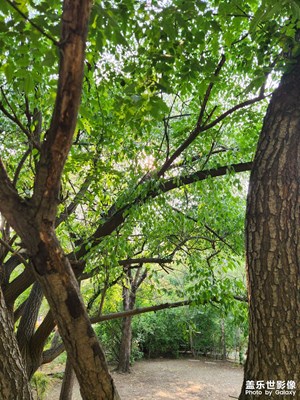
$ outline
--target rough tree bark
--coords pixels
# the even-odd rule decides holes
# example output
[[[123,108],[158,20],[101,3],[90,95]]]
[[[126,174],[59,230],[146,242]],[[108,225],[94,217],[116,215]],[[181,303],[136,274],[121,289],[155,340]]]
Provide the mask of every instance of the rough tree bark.
[[[0,289],[0,398],[4,400],[31,400],[33,399],[22,359],[13,330],[13,325],[6,307],[1,288]]]
[[[250,380],[257,386],[257,381],[275,381],[275,388],[271,397],[262,390],[259,399],[276,398],[275,391],[278,386],[285,390],[291,389],[295,384],[300,386],[300,281],[299,277],[300,271],[299,255],[300,251],[300,167],[300,57],[292,71],[283,76],[279,87],[274,93],[270,102],[259,141],[250,180],[247,211],[246,234],[248,283],[249,289],[250,323],[248,355],[245,367],[245,375],[240,400],[258,398],[246,390]],[[283,400],[292,398],[283,392],[279,397]],[[293,399],[300,399],[300,391],[297,392]],[[285,382],[285,387],[279,382]]]
[[[41,364],[41,360],[42,354],[41,349],[39,349],[38,343],[32,343],[31,339],[32,339],[35,329],[35,325],[37,320],[38,314],[42,301],[43,297],[43,293],[41,288],[38,282],[35,282],[28,298],[25,305],[19,325],[17,333],[17,340],[18,344],[25,366],[29,380]]]
[[[77,282],[69,261],[63,251],[55,234],[55,223],[59,198],[61,176],[72,142],[77,119],[82,87],[85,48],[87,33],[88,21],[92,2],[88,0],[65,0],[63,4],[62,25],[62,31],[60,43],[60,62],[57,95],[50,127],[46,133],[41,147],[40,158],[37,166],[34,185],[33,196],[29,199],[24,199],[20,197],[8,175],[2,162],[0,164],[0,211],[10,225],[17,233],[26,247],[33,265],[34,275],[42,288],[58,326],[63,341],[79,382],[82,396],[84,400],[115,400],[119,398],[108,370],[103,351],[93,330],[83,302]]]

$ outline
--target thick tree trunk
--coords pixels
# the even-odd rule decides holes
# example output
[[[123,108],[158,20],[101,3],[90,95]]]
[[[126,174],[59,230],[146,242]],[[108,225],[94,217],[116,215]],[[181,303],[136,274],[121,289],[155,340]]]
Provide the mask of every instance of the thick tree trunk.
[[[0,287],[0,396],[1,400],[33,400],[25,369],[15,336],[13,330],[13,325],[8,313],[3,297],[2,291]]]
[[[36,247],[40,248],[33,258],[33,262],[37,279],[41,285],[49,303],[52,312],[56,319],[60,334],[80,385],[81,393],[84,400],[117,400],[119,398],[112,379],[108,371],[107,365],[103,351],[93,330],[80,293],[79,287],[68,260],[65,256],[55,236],[54,232],[50,233],[44,231],[42,235],[43,241]],[[31,237],[32,244],[35,241]]]
[[[280,85],[272,97],[265,119],[258,146],[250,181],[248,200],[246,230],[248,282],[249,286],[250,324],[248,355],[245,367],[245,378],[240,400],[258,398],[252,393],[261,388],[260,400],[273,398],[288,399],[300,399],[300,286],[300,265],[299,261],[300,247],[300,98],[300,58],[291,72],[283,77]],[[287,395],[284,391],[295,390],[293,385],[298,385],[298,390],[294,396]],[[264,392],[272,386],[268,381],[274,381],[274,390],[271,396]],[[282,390],[280,394],[276,395],[276,389]],[[254,385],[254,390],[248,389]]]

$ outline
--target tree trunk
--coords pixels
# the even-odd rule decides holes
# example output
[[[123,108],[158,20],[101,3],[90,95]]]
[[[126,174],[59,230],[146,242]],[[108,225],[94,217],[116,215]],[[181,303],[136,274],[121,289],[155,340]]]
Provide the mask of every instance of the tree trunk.
[[[80,293],[79,287],[68,260],[65,256],[56,238],[54,233],[44,231],[42,235],[44,241],[39,243],[38,248],[38,252],[33,256],[33,261],[36,277],[42,287],[56,321],[67,352],[76,374],[79,383],[82,396],[84,400],[117,400],[119,397],[107,367],[104,353],[93,330]],[[32,245],[35,238],[31,237]]]
[[[71,363],[70,364],[69,358],[67,358],[64,375],[60,394],[60,400],[72,400],[73,388],[75,380],[75,375],[74,370]]]
[[[123,286],[123,307],[125,312],[133,310],[135,305],[136,299],[136,294],[138,289],[147,276],[147,272],[146,268],[142,273],[142,264],[136,271],[136,272],[133,278],[132,274],[132,270],[130,268],[125,271],[126,272],[127,284]],[[132,330],[131,323],[132,317],[128,316],[123,319],[122,326],[122,334],[120,346],[119,357],[119,361],[117,369],[119,372],[128,373],[130,372],[130,363],[132,340]]]
[[[2,291],[0,287],[0,396],[1,400],[33,400],[25,369],[15,336],[13,330],[13,325],[8,313],[3,297]]]
[[[225,321],[224,319],[222,316],[221,323],[221,358],[222,360],[226,360],[227,358],[226,339]]]
[[[189,325],[189,340],[190,350],[191,352],[193,357],[197,356],[196,355],[195,349],[194,346],[194,339],[193,330],[192,326]]]
[[[240,400],[258,398],[246,388],[251,386],[249,381],[254,381],[255,390],[262,385],[256,381],[264,381],[267,390],[267,381],[275,381],[275,388],[271,397],[266,394],[264,388],[258,399],[276,398],[275,390],[280,387],[285,390],[291,390],[295,384],[300,385],[299,353],[300,349],[300,281],[299,277],[300,271],[299,257],[300,251],[300,140],[300,59],[298,59],[293,70],[283,77],[280,85],[273,95],[265,119],[258,146],[250,181],[248,200],[246,229],[247,265],[249,292],[250,318],[248,355],[245,367],[245,375]],[[282,392],[279,397],[284,400],[292,397]],[[300,400],[300,390],[292,398]]]
[[[118,364],[117,371],[124,373],[130,373],[130,362],[131,350],[132,332],[131,323],[132,317],[128,316],[128,317],[123,318],[122,325],[122,333],[119,354],[119,360]],[[128,286],[123,285],[123,307],[124,311],[132,311],[135,305],[136,296],[136,292],[137,288],[132,285],[131,269],[127,273],[128,280],[127,284]]]
[[[108,370],[104,353],[93,330],[81,296],[77,281],[67,258],[55,234],[55,224],[60,195],[62,172],[71,146],[76,125],[81,95],[84,69],[85,51],[89,17],[92,4],[92,0],[64,0],[62,17],[60,42],[58,43],[60,57],[57,95],[49,129],[46,132],[41,145],[39,161],[36,167],[33,194],[29,200],[21,198],[9,177],[2,161],[0,159],[0,211],[19,236],[29,252],[32,261],[35,277],[41,286],[56,321],[67,352],[79,382],[83,400],[115,400],[119,398]]]
[[[42,347],[38,346],[37,343],[32,343],[31,340],[34,333],[37,320],[38,314],[42,301],[43,297],[43,293],[41,288],[38,282],[35,282],[28,298],[26,302],[18,328],[17,335],[17,340],[20,351],[25,364],[28,378],[30,379],[41,364],[42,351]]]
[[[130,364],[131,350],[132,334],[131,321],[132,317],[126,317],[123,319],[122,326],[122,334],[120,348],[119,356],[119,360],[117,370],[120,372],[125,373],[129,373],[130,371]]]

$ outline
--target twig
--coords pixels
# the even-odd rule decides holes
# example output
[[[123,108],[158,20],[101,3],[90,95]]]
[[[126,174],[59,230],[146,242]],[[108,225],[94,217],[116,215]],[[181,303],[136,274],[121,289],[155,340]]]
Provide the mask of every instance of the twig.
[[[184,117],[188,117],[192,115],[191,113],[186,113],[182,114],[176,115],[165,117],[164,116],[163,121],[168,121],[172,119],[179,119]]]
[[[236,105],[222,114],[209,124],[201,128],[202,132],[208,130],[216,125],[227,117],[233,113],[238,110],[246,107],[262,100],[269,96],[270,95],[260,95],[252,99],[250,99]]]
[[[19,127],[28,138],[29,139],[31,140],[30,133],[18,118],[8,100],[2,88],[1,87],[1,92],[9,108],[11,109],[12,113],[12,114],[5,108],[2,102],[0,102],[0,109],[3,113],[5,115],[13,122],[19,126]]]
[[[215,81],[211,81],[209,84],[205,94],[203,102],[201,106],[199,117],[196,125],[200,127],[202,124],[204,114],[206,110],[207,105],[212,89],[214,85]],[[217,66],[217,67],[214,73],[214,77],[216,78],[219,74],[226,60],[224,53],[221,57],[221,59]]]
[[[18,8],[14,2],[10,0],[6,0],[7,3],[13,8],[28,22],[37,30],[44,36],[48,38],[49,40],[53,42],[55,46],[59,46],[59,42],[56,40],[42,28],[29,18]]]
[[[14,175],[13,184],[15,187],[18,180],[19,176],[19,175],[24,164],[27,158],[30,154],[31,153],[31,149],[27,149],[25,153],[23,155],[20,161],[17,166],[15,174]]]
[[[209,83],[209,84],[205,94],[204,99],[201,106],[199,115],[196,126],[185,141],[175,150],[171,157],[166,160],[160,169],[157,173],[157,177],[159,178],[164,175],[164,174],[169,168],[172,164],[179,156],[197,137],[200,133],[204,130],[202,125],[203,119],[204,114],[206,110],[207,103],[209,99],[211,91],[214,85],[214,81]],[[220,62],[218,64],[216,69],[214,73],[214,77],[218,76],[221,70],[221,69],[225,62],[225,55],[222,55]]]
[[[209,225],[204,224],[204,226],[208,231],[212,233],[222,242],[236,254],[237,254],[237,253],[233,247],[226,242],[224,238],[221,237],[218,233],[208,226]]]
[[[0,237],[0,244],[1,244],[8,250],[13,254],[11,255],[16,255],[20,260],[26,267],[29,267],[29,265],[22,255],[20,254],[16,251],[6,242],[2,239]]]

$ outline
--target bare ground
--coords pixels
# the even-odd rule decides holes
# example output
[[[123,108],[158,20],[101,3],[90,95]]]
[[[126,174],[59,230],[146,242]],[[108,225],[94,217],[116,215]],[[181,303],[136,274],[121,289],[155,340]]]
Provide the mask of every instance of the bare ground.
[[[136,362],[132,370],[131,374],[120,374],[112,372],[118,392],[123,400],[200,400],[229,400],[233,398],[238,398],[242,384],[243,372],[242,368],[232,363],[205,359],[181,359],[177,360],[161,359]],[[57,382],[50,390],[46,400],[59,400],[60,381]],[[73,400],[81,400],[77,382],[74,389]]]

